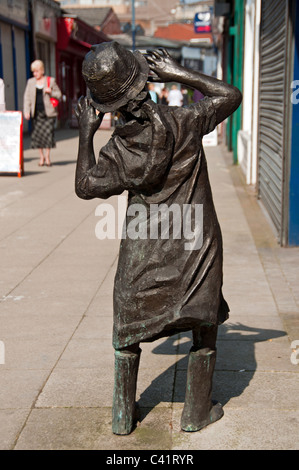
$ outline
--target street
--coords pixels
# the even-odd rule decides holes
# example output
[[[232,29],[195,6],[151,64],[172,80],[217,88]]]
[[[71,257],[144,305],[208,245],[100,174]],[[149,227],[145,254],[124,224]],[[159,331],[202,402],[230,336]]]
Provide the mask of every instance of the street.
[[[111,433],[111,414],[114,372],[114,352],[112,346],[113,279],[117,265],[119,239],[97,239],[95,230],[98,218],[94,213],[101,200],[81,200],[75,195],[74,182],[78,142],[77,129],[56,130],[57,146],[51,153],[52,168],[38,167],[38,151],[29,149],[30,139],[26,136],[24,148],[24,177],[0,176],[0,212],[1,216],[0,245],[1,272],[0,281],[0,448],[22,450],[70,449],[95,450],[247,450],[299,450],[299,404],[298,399],[299,365],[299,248],[281,248],[275,239],[268,221],[252,190],[243,182],[240,170],[222,145],[205,148],[215,204],[223,235],[224,253],[224,295],[230,307],[230,319],[219,328],[216,370],[214,375],[213,398],[223,404],[225,417],[199,432],[187,433],[180,430],[180,417],[183,408],[188,354],[192,342],[189,333],[161,339],[153,343],[143,343],[138,383],[137,397],[141,411],[141,419],[133,433],[127,436],[116,436]],[[96,135],[96,152],[109,139],[110,131],[101,129]],[[117,207],[117,196],[108,200]]]

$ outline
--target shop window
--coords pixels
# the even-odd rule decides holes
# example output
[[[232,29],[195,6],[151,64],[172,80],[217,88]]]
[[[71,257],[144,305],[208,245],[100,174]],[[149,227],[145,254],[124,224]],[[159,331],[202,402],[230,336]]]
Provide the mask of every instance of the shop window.
[[[184,61],[184,66],[187,68],[201,72],[203,72],[204,67],[204,63],[203,60],[199,59],[191,59],[185,58]]]
[[[36,46],[37,50],[37,55],[36,59],[43,61],[45,68],[45,74],[47,75],[51,75],[50,58],[50,46],[49,42],[39,39],[38,38]]]

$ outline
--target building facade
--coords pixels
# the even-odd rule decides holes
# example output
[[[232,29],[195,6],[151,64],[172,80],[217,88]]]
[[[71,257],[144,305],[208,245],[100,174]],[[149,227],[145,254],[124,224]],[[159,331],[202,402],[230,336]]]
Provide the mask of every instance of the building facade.
[[[26,85],[27,79],[31,76],[30,65],[33,60],[38,58],[44,61],[46,74],[56,76],[56,70],[57,19],[60,15],[60,8],[58,3],[53,0],[0,0],[0,76],[4,79],[5,89],[6,109],[23,111],[23,96]],[[28,131],[28,122],[24,120],[24,130]]]
[[[54,0],[30,0],[30,7],[32,22],[32,46],[33,44],[32,53],[33,57],[42,60],[45,66],[45,75],[56,76],[56,55],[57,33],[57,22],[61,14],[60,6]]]
[[[218,10],[223,13],[227,28],[223,28],[222,41],[224,45],[223,53],[226,58],[223,71],[224,79],[237,86],[243,93],[243,101],[239,116],[233,116],[228,123],[226,131],[226,142],[228,149],[232,150],[234,163],[239,164],[243,171],[246,183],[252,185],[273,229],[280,246],[299,246],[299,140],[298,136],[299,116],[299,70],[298,66],[299,44],[299,4],[294,0],[243,0],[235,0],[228,3],[217,0]],[[233,49],[229,48],[232,34],[234,38]],[[236,8],[239,12],[236,18]]]
[[[74,117],[74,104],[80,95],[85,94],[86,88],[81,72],[83,58],[93,44],[110,40],[103,32],[86,23],[76,15],[65,15],[58,2],[51,0],[0,0],[0,77],[4,79],[5,89],[6,109],[11,111],[18,110],[23,111],[23,97],[27,81],[32,76],[30,65],[34,59],[39,59],[43,61],[45,68],[45,74],[56,78],[58,85],[62,89],[63,98],[59,105],[59,113],[58,122],[59,126],[76,124]],[[31,131],[30,122],[24,120],[24,131]]]
[[[136,25],[140,25],[147,35],[153,35],[158,26],[167,24],[174,19],[175,8],[179,2],[176,0],[165,0],[162,2],[158,0],[135,0],[134,3],[130,0],[60,0],[61,6],[66,9],[69,6],[75,7],[73,6],[95,7],[99,6],[106,7],[112,7],[119,19],[123,24],[132,22],[132,15],[134,14]],[[132,5],[134,10],[132,13]]]
[[[3,78],[5,85],[5,91],[6,109],[11,110],[22,110],[23,98],[23,94],[30,71],[29,67],[30,59],[30,40],[31,18],[28,0],[16,0],[9,2],[1,0],[0,5],[0,77]]]
[[[74,109],[80,96],[86,94],[86,86],[82,74],[82,63],[85,56],[90,50],[91,45],[109,41],[109,38],[104,34],[83,21],[76,15],[61,14],[63,15],[58,19],[57,32],[58,33],[56,51],[56,70],[57,82],[62,92],[63,98],[60,104],[59,114],[60,124],[63,125],[77,126],[77,120],[74,113]]]

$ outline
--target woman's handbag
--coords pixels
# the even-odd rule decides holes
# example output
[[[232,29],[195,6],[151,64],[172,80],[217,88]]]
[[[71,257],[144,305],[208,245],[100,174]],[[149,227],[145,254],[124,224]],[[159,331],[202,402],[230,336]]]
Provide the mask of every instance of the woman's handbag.
[[[51,103],[54,108],[58,106],[59,102],[59,100],[55,98],[51,97],[50,98]],[[50,77],[47,77],[47,87],[50,87]]]

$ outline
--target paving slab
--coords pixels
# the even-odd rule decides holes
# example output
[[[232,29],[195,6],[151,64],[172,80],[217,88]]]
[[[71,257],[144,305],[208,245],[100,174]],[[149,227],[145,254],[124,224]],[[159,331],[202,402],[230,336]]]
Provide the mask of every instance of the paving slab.
[[[194,450],[285,450],[298,450],[298,442],[296,438],[290,440],[290,432],[298,435],[299,429],[299,415],[298,410],[264,410],[259,408],[254,411],[245,407],[238,409],[226,409],[223,418],[212,425],[203,429],[197,433],[180,433],[179,428],[181,410],[175,410],[173,421],[174,432],[172,436],[173,440],[173,450],[179,450],[183,451]]]
[[[74,408],[49,410],[45,409],[33,411],[16,445],[15,450],[145,450],[145,444],[147,450],[169,450],[172,444],[171,431],[171,422],[172,418],[171,409],[159,408],[148,414],[146,409],[140,410],[143,416],[142,425],[137,427],[131,435],[125,436],[116,436],[110,431],[112,422],[111,408],[100,407],[102,408]]]
[[[57,147],[53,152],[53,167],[39,169],[37,152],[29,148],[29,139],[25,140],[25,176],[21,178],[1,177],[0,198],[0,215],[2,222],[0,232],[0,340],[5,347],[5,363],[0,365],[0,449],[162,450],[241,449],[299,449],[299,413],[297,400],[299,363],[295,341],[299,339],[299,249],[280,248],[252,189],[246,186],[239,168],[232,164],[231,155],[221,146],[206,148],[210,176],[216,208],[223,234],[224,246],[224,295],[231,309],[229,321],[219,327],[216,364],[213,386],[213,397],[223,403],[225,415],[220,421],[196,433],[186,433],[180,430],[180,418],[184,403],[188,355],[192,342],[190,331],[143,345],[138,379],[137,396],[141,411],[140,421],[130,436],[114,436],[111,431],[111,414],[114,374],[114,353],[112,345],[113,313],[113,283],[118,261],[119,239],[98,240],[96,233],[99,204],[108,202],[99,200],[83,201],[74,195],[74,178],[78,139],[78,131],[70,129],[57,131]],[[98,131],[95,140],[96,151],[109,139],[110,131]],[[118,198],[113,196],[109,201],[117,214]]]

